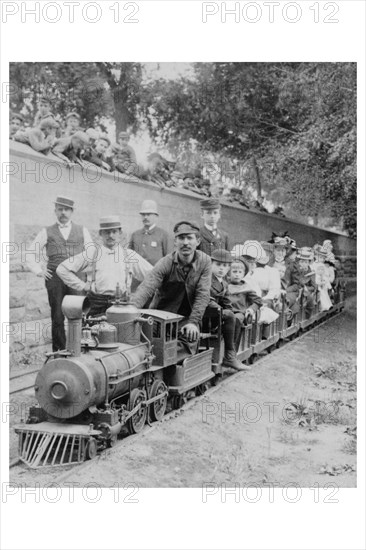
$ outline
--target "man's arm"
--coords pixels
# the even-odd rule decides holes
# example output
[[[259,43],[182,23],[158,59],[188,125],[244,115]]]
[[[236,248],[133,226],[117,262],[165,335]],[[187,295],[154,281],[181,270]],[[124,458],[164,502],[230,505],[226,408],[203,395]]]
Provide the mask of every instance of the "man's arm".
[[[43,251],[45,246],[47,242],[47,232],[44,227],[37,235],[33,241],[30,246],[30,250],[35,252],[26,252],[26,263],[29,268],[35,275],[40,276],[44,272],[43,268],[45,263],[45,259],[43,256]]]
[[[131,269],[132,274],[138,281],[142,282],[151,271],[153,267],[148,261],[143,258],[136,252],[130,249],[126,249],[126,259]]]
[[[142,308],[150,298],[154,295],[156,290],[160,288],[164,280],[165,276],[170,273],[171,265],[171,259],[165,257],[158,261],[156,265],[152,269],[137,290],[132,299],[137,308]]]
[[[49,152],[55,141],[55,140],[52,136],[48,136],[48,138],[44,138],[42,131],[36,127],[28,132],[28,137],[30,145],[33,149],[39,152]]]
[[[86,259],[86,255],[83,253],[81,253],[68,259],[61,263],[56,269],[56,273],[65,284],[72,289],[77,291],[81,291],[85,290],[88,283],[86,283],[80,279],[76,274],[77,272],[84,271],[91,263]]]
[[[193,323],[199,325],[201,321],[204,314],[205,310],[209,303],[210,299],[211,276],[212,272],[212,267],[211,262],[209,258],[205,259],[205,258],[201,260],[204,264],[202,272],[200,277],[197,283],[195,292],[194,301],[191,313],[189,317],[189,323]]]

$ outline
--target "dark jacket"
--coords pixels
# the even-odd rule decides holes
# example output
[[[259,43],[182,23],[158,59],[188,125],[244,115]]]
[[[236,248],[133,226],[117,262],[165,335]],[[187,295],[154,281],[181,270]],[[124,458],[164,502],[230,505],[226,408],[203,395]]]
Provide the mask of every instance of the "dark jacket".
[[[139,287],[132,300],[138,308],[142,308],[153,295],[154,297],[149,308],[154,308],[175,313],[179,313],[180,309],[187,299],[188,311],[187,320],[198,325],[201,321],[205,310],[210,300],[211,272],[211,259],[205,254],[200,251],[196,251],[194,259],[186,276],[183,269],[183,265],[179,262],[177,252],[172,253],[159,260],[145,280]]]
[[[254,291],[248,289],[248,285],[244,283],[240,284],[234,284],[230,283],[228,286],[228,295],[230,300],[231,300],[234,313],[244,313],[250,307],[255,311],[259,309],[263,304],[262,298],[257,295]]]
[[[150,230],[140,229],[132,233],[130,240],[129,248],[135,251],[150,263],[154,265],[162,258],[168,254],[169,250],[168,243],[169,239],[166,231],[156,226]]]
[[[104,155],[91,148],[87,148],[84,155],[83,156],[83,160],[87,162],[89,162],[97,166],[102,167],[103,167],[103,163],[105,163],[109,165],[111,171],[115,170],[114,169],[114,165],[113,162],[111,158],[108,158]]]
[[[233,310],[232,304],[228,296],[228,284],[224,279],[221,283],[215,275],[212,275],[212,278],[210,292],[210,298],[209,307],[216,307],[216,303],[223,309]]]
[[[211,256],[212,252],[217,249],[222,248],[226,250],[230,250],[229,237],[227,233],[221,229],[217,228],[217,234],[215,237],[212,232],[205,227],[207,226],[202,226],[200,229],[200,234],[201,242],[198,249],[207,254]]]
[[[286,289],[287,293],[297,293],[305,286],[312,291],[316,291],[315,275],[306,276],[306,273],[302,273],[299,268],[298,264],[296,261],[289,264],[286,270],[284,279],[286,283]],[[308,268],[307,274],[312,273],[310,268]]]

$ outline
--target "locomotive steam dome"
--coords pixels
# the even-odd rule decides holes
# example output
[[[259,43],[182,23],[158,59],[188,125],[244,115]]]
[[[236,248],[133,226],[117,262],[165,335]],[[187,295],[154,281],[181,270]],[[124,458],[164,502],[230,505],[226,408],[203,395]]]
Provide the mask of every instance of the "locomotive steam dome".
[[[141,332],[140,324],[136,321],[139,319],[139,311],[133,304],[127,303],[122,303],[117,301],[114,305],[107,309],[106,314],[108,323],[114,325],[117,329],[117,340],[120,342],[136,345],[140,342]]]

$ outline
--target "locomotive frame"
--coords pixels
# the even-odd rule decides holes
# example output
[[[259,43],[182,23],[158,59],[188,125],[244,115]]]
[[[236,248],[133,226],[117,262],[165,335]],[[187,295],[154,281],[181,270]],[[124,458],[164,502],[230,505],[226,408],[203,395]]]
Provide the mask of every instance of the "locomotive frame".
[[[108,329],[102,332],[103,321],[96,319],[96,326],[82,328],[81,318],[86,318],[87,301],[84,297],[66,296],[63,305],[68,321],[68,337],[67,350],[49,354],[44,365],[37,376],[35,388],[37,395],[42,380],[51,391],[53,404],[62,402],[65,396],[70,366],[76,365],[76,373],[86,369],[84,365],[98,365],[96,379],[100,386],[95,402],[88,406],[86,397],[81,398],[83,410],[74,415],[66,408],[68,416],[63,418],[61,412],[52,415],[39,404],[31,407],[27,421],[15,427],[19,437],[19,459],[32,468],[78,464],[87,459],[92,459],[101,451],[115,444],[120,433],[126,431],[131,434],[140,432],[146,424],[163,419],[169,399],[173,409],[179,409],[192,392],[196,395],[203,394],[211,384],[216,384],[222,375],[223,340],[221,333],[221,313],[217,312],[213,329],[213,313],[204,317],[198,352],[177,363],[177,348],[179,315],[152,309],[131,311],[131,306],[117,301],[109,318],[107,313]],[[334,303],[331,310],[320,312],[318,300],[310,318],[305,314],[305,297],[299,296],[299,310],[289,323],[286,315],[285,300],[282,300],[279,318],[268,325],[264,331],[257,314],[252,322],[242,327],[237,353],[238,360],[251,365],[265,349],[269,353],[303,332],[341,312],[345,305],[345,283],[341,282],[334,296]],[[122,332],[125,342],[110,342],[110,332],[114,326],[117,332]],[[98,326],[100,335],[107,339],[104,343],[97,340]],[[67,371],[55,378],[55,372],[60,372],[60,365]],[[136,327],[139,327],[139,343],[136,343]],[[120,363],[127,367],[123,373],[119,368]],[[44,402],[44,394],[39,401]],[[130,334],[132,343],[128,342]]]

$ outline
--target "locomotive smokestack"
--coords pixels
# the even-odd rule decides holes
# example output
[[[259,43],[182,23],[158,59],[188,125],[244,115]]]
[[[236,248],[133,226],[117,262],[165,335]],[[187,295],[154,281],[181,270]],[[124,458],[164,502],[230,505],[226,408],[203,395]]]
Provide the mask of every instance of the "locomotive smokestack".
[[[68,322],[67,339],[66,346],[68,351],[69,351],[75,356],[80,356],[81,354],[82,321],[83,314],[87,314],[90,309],[90,304],[88,298],[84,296],[78,296],[68,295],[63,299],[62,306],[62,311],[67,318]]]

